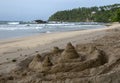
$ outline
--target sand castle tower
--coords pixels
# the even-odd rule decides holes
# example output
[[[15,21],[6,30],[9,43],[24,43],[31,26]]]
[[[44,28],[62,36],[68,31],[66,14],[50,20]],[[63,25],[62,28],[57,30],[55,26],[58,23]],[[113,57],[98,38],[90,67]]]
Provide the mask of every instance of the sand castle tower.
[[[29,68],[33,70],[34,71],[45,72],[49,71],[52,65],[53,65],[48,56],[45,57],[43,61],[41,61],[41,56],[38,54],[37,54],[29,65]]]
[[[35,69],[38,63],[40,63],[41,59],[41,55],[39,54],[37,54],[33,59],[29,65],[28,67],[31,69]]]
[[[59,53],[60,51],[61,50],[57,47],[54,47],[52,51],[52,53]]]
[[[70,43],[68,43],[65,49],[61,55],[62,55],[62,59],[72,59],[80,57],[79,56],[73,45]]]
[[[46,56],[41,65],[41,68],[39,70],[40,72],[44,72],[44,73],[49,71],[53,65],[52,62],[51,62],[49,57],[47,56]]]
[[[88,53],[90,54],[97,50],[99,50],[94,46],[90,46],[88,49]]]
[[[52,66],[53,65],[52,62],[51,62],[49,57],[47,55],[42,63],[42,66],[45,67]]]

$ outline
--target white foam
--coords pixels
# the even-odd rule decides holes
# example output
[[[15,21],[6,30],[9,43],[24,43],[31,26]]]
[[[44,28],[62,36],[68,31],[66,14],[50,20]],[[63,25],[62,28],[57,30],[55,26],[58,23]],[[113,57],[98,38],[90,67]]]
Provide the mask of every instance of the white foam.
[[[51,33],[53,32],[47,31],[45,32],[47,33]]]
[[[13,30],[11,31],[16,30],[34,30],[37,29],[35,30],[43,29],[43,27],[26,27],[20,26],[22,27],[18,26],[20,27],[15,26],[17,27],[0,27],[0,30]]]

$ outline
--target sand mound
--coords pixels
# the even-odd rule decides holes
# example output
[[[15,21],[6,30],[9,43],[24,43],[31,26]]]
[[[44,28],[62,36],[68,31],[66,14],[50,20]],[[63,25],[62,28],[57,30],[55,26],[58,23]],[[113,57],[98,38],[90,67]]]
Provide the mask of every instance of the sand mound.
[[[87,55],[92,57],[93,58],[86,57],[89,58],[89,59],[84,60],[86,61],[81,62],[80,60],[76,59],[74,60],[73,58],[73,61],[71,60],[68,61],[68,60],[61,62],[60,62],[52,67],[51,72],[51,73],[66,72],[70,72],[70,71],[74,72],[78,72],[82,71],[86,69],[97,67],[101,65],[103,65],[108,62],[105,54],[103,51],[97,49],[93,51],[92,55]]]
[[[54,54],[61,52],[61,51],[58,47],[54,47],[52,51],[53,55]]]
[[[39,72],[44,72],[48,71],[51,67],[53,65],[48,56],[46,56],[42,62],[41,57],[39,54],[37,54],[29,65],[28,68],[34,71]]]
[[[41,58],[40,54],[37,54],[33,59],[29,65],[28,67],[31,69],[37,69],[41,68]]]
[[[86,69],[97,67],[103,65],[108,62],[108,60],[104,52],[100,50],[95,50],[92,56],[92,58],[90,58],[83,62],[77,65],[72,71],[82,71]]]
[[[33,62],[36,61],[41,61],[41,56],[42,55],[38,54],[33,58]]]
[[[70,43],[68,43],[65,49],[62,53],[61,55],[61,59],[74,59],[79,57],[79,55],[72,44]]]
[[[76,49],[78,52],[82,52],[85,53],[90,54],[96,50],[98,45],[94,43],[89,43],[87,44],[78,44],[76,45]]]
[[[68,43],[67,44],[66,49],[75,49],[71,42],[70,42]]]
[[[52,66],[53,65],[52,62],[51,62],[49,57],[47,55],[42,63],[42,66],[45,67]]]
[[[89,46],[88,51],[88,52],[86,53],[91,54],[95,51],[97,51],[97,48],[94,46]]]
[[[43,62],[38,64],[37,66],[37,70],[35,71],[38,71],[42,73],[42,72],[46,73],[51,69],[51,65],[52,67],[53,65],[48,56],[46,56],[43,61]]]

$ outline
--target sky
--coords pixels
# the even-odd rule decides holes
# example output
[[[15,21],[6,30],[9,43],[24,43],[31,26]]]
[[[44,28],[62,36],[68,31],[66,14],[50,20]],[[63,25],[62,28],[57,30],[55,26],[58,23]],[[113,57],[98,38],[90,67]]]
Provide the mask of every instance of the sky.
[[[109,5],[117,3],[120,3],[120,0],[0,0],[0,21],[31,21],[37,19],[48,20],[49,17],[53,14],[58,11],[69,9],[77,8],[82,7],[87,7],[98,6]]]

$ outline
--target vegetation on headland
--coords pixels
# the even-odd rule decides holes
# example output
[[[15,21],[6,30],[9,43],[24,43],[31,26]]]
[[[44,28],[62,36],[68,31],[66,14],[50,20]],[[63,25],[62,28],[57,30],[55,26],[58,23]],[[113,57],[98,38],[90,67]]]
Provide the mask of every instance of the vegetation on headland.
[[[120,9],[118,9],[115,13],[112,19],[112,21],[120,22]]]
[[[112,5],[102,6],[98,7],[94,7],[86,8],[88,7],[77,8],[70,10],[59,11],[54,14],[50,17],[49,16],[49,21],[56,21],[67,22],[65,21],[70,22],[114,22],[119,21],[120,23],[120,4],[114,4]]]

